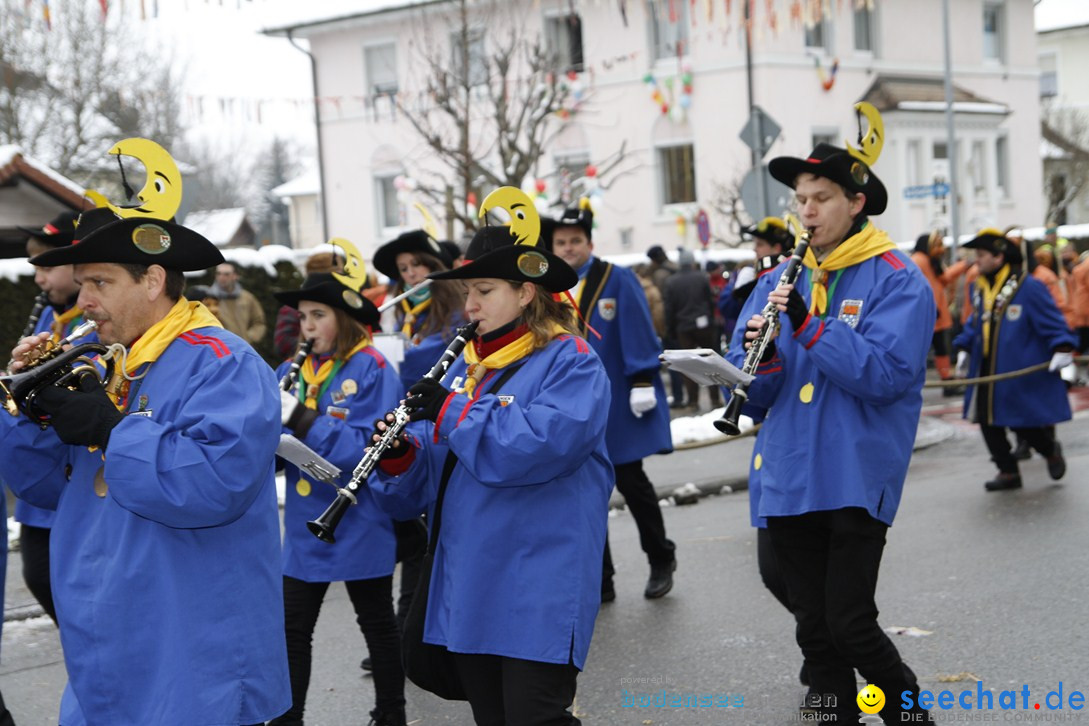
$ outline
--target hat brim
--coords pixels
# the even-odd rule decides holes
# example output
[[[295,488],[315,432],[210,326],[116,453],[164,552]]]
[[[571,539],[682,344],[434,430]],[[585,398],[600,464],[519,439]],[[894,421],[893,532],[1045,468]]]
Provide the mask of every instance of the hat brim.
[[[304,287],[298,290],[273,292],[274,297],[283,304],[298,309],[300,301],[309,301],[321,303],[344,311],[352,318],[365,325],[373,327],[379,323],[380,314],[372,301],[334,280],[330,280],[308,287]]]
[[[80,264],[103,263],[150,265],[156,264],[170,270],[185,271],[204,270],[224,262],[224,257],[218,248],[199,233],[180,225],[168,221],[142,217],[120,219],[100,227],[72,244],[43,252],[29,261],[36,266],[49,267]]]
[[[389,278],[395,280],[401,279],[397,266],[397,257],[403,253],[425,253],[434,256],[447,268],[452,267],[453,260],[442,246],[424,232],[407,233],[383,245],[376,250],[372,262],[373,267]]]
[[[508,245],[491,250],[455,269],[429,275],[430,279],[439,280],[495,278],[521,282],[530,282],[543,287],[550,292],[559,293],[570,289],[578,283],[578,274],[561,258],[540,246],[518,245]]]
[[[994,254],[1003,254],[1007,262],[1016,264],[1023,261],[1023,257],[1021,251],[1020,246],[1007,238],[994,235],[981,235],[961,245],[965,249],[982,250]],[[998,251],[996,243],[1000,241],[1005,242],[1006,248]]]
[[[74,239],[74,235],[61,232],[52,234],[46,232],[41,228],[29,228],[16,225],[16,229],[50,247],[64,247],[70,245]]]
[[[773,178],[793,189],[800,174],[807,173],[817,176],[827,178],[854,193],[861,193],[865,195],[865,202],[862,212],[869,216],[875,216],[884,212],[887,206],[888,198],[887,191],[881,181],[871,169],[867,169],[865,184],[857,184],[851,177],[850,164],[863,164],[845,153],[821,160],[792,157],[778,157],[769,161],[768,168]]]

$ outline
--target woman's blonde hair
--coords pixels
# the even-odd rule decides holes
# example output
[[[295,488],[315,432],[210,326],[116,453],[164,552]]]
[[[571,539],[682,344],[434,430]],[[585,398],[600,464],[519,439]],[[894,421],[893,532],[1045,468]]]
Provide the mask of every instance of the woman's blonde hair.
[[[431,303],[427,316],[417,332],[421,338],[441,332],[455,320],[463,305],[463,300],[459,287],[452,281],[436,280],[430,285]],[[432,272],[442,272],[449,268],[437,257],[425,252],[415,251],[410,253],[415,263],[426,267]],[[398,281],[394,288],[388,293],[392,298],[404,290],[404,281]]]
[[[556,300],[551,292],[538,285],[534,285],[535,295],[523,310],[523,319],[533,336],[535,350],[544,349],[553,339],[554,325],[559,325],[569,334],[580,336],[575,310],[570,304],[563,300]],[[514,289],[519,290],[523,284],[533,284],[516,281],[507,281]]]

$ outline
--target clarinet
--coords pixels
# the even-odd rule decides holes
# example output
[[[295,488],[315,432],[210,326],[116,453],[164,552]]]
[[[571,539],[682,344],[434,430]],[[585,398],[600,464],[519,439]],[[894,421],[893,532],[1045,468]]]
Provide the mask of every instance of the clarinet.
[[[764,321],[749,349],[741,371],[749,375],[754,375],[769,345],[777,333],[780,326],[779,319],[780,312],[776,304],[769,301],[760,313]],[[735,385],[722,417],[714,422],[714,426],[720,431],[734,437],[740,433],[738,422],[742,408],[748,397],[747,391],[749,384],[740,382]],[[802,268],[802,262],[808,249],[811,235],[809,231],[801,227],[793,217],[788,214],[788,221],[794,222],[795,227],[802,230],[797,236],[793,252],[780,278],[777,286],[790,285],[794,284]]]
[[[307,339],[299,349],[291,363],[289,368],[281,380],[280,385],[281,390],[285,391],[290,391],[298,379],[301,369],[302,364],[309,355],[314,345],[314,339]]]
[[[387,425],[386,430],[378,442],[371,445],[353,472],[351,479],[345,487],[338,489],[337,497],[317,519],[307,522],[308,530],[321,540],[330,543],[335,543],[335,529],[350,505],[357,504],[356,494],[376,467],[383,453],[391,448],[408,423],[410,411],[406,405],[402,404],[392,411],[395,420]],[[459,328],[455,337],[438,361],[424,378],[440,381],[444,378],[450,366],[461,354],[465,346],[475,336],[478,320]]]
[[[27,337],[33,334],[42,313],[49,301],[47,292],[43,291],[36,296],[35,301],[20,339]]]

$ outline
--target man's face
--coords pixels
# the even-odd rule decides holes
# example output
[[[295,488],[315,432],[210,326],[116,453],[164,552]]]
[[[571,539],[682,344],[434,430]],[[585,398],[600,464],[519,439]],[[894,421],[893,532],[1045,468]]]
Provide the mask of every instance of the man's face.
[[[147,331],[155,321],[150,311],[152,302],[156,299],[149,275],[145,275],[140,281],[134,280],[128,271],[119,265],[110,263],[77,264],[74,269],[74,277],[80,288],[77,304],[83,309],[86,318],[99,323],[98,335],[101,342],[107,345],[118,343],[128,346]]]
[[[593,244],[587,237],[582,228],[575,226],[563,226],[555,229],[553,233],[553,252],[576,270],[588,262],[592,254]]]
[[[754,251],[758,260],[767,257],[781,254],[781,245],[771,243],[758,237],[754,237]]]
[[[843,187],[824,177],[819,177],[806,172],[798,176],[795,186],[795,200],[801,223],[812,232],[810,246],[817,251],[833,246],[842,241],[865,204],[865,196],[859,193],[853,197],[848,197]]]
[[[1003,254],[996,255],[986,250],[976,249],[976,259],[979,269],[982,274],[992,274],[998,271],[1006,262]]]
[[[215,278],[216,282],[221,289],[227,292],[233,291],[238,276],[231,264],[222,264],[216,267]]]
[[[62,265],[54,267],[41,267],[35,266],[34,280],[41,290],[47,293],[50,304],[65,305],[79,290],[79,285],[76,284],[72,265]]]

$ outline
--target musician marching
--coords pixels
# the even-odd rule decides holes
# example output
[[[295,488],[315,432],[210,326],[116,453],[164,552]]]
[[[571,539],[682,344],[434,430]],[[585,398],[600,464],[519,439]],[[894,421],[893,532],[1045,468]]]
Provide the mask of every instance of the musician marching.
[[[311,669],[313,632],[329,583],[344,581],[372,660],[376,701],[371,723],[381,726],[405,726],[404,674],[400,663],[399,634],[392,603],[392,576],[395,566],[396,543],[391,518],[377,507],[365,489],[360,493],[357,506],[351,507],[340,539],[334,546],[320,541],[307,531],[306,522],[318,516],[336,496],[334,487],[310,477],[288,463],[285,474],[287,485],[284,512],[283,577],[285,622],[293,702],[289,710],[271,723],[280,726],[302,724]],[[299,310],[301,339],[313,341],[312,353],[304,358],[295,387],[281,392],[283,432],[292,434],[344,472],[345,481],[366,445],[375,420],[396,404],[404,392],[395,370],[372,344],[372,332],[380,316],[374,304],[362,295],[363,271],[349,269],[345,272],[309,274],[300,290],[274,293],[279,302]],[[287,374],[291,363],[285,362],[276,373],[281,377]]]
[[[73,264],[83,316],[98,323],[100,343],[113,346],[114,374],[104,386],[85,377],[77,390],[48,385],[37,397],[38,406],[52,417],[44,430],[24,417],[1,416],[6,447],[0,470],[18,496],[57,512],[51,537],[54,595],[69,682],[61,701],[60,724],[256,724],[283,712],[290,703],[277,559],[280,532],[273,467],[280,426],[272,371],[247,343],[223,329],[204,307],[181,296],[185,270],[204,270],[224,260],[217,247],[197,233],[160,217],[122,216],[104,207],[82,214],[76,232],[79,243],[38,254],[30,262],[40,268]],[[12,352],[20,369],[44,336],[24,339]]]
[[[880,129],[857,151],[820,143],[807,158],[778,157],[769,163],[773,177],[794,188],[799,217],[810,237],[803,268],[794,285],[779,283],[778,273],[760,278],[742,313],[728,358],[739,367],[765,320],[758,314],[770,300],[779,312],[781,331],[768,345],[748,391],[750,404],[768,409],[752,465],[760,476],[759,516],[766,517],[772,547],[786,585],[814,700],[806,704],[821,718],[840,723],[858,722],[856,671],[890,695],[881,714],[886,723],[901,722],[901,691],[917,691],[916,679],[876,620],[875,588],[885,536],[898,507],[922,405],[921,393],[935,311],[933,297],[923,275],[868,218],[884,211],[888,194],[870,167],[880,151]],[[912,713],[924,718],[922,709],[914,704]]]
[[[479,323],[478,337],[465,347],[465,357],[450,368],[453,390],[427,378],[411,387],[406,403],[413,409],[410,435],[387,450],[370,485],[381,506],[402,517],[435,507],[436,488],[445,489],[422,640],[447,648],[477,723],[581,723],[570,711],[579,670],[584,667],[597,610],[612,472],[604,443],[610,384],[600,360],[577,331],[573,309],[557,296],[574,285],[578,277],[563,260],[543,249],[515,242],[505,227],[484,227],[472,238],[463,267],[429,276],[433,279],[465,281],[467,317]],[[373,440],[378,441],[386,426],[380,422]],[[443,471],[450,488],[435,480]]]

